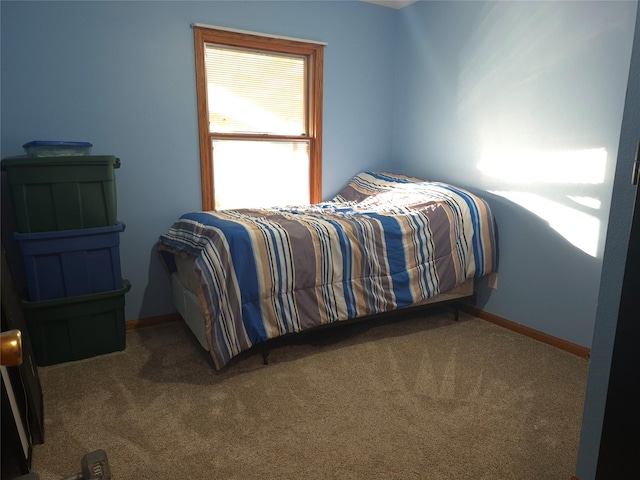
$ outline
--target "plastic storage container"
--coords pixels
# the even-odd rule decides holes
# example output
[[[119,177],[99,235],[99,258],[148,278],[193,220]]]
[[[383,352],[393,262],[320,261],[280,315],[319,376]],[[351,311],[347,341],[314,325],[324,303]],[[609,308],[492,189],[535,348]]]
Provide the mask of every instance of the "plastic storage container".
[[[47,141],[33,141],[22,145],[28,156],[37,157],[62,156],[81,156],[90,155],[93,144],[86,142]]]
[[[113,226],[74,230],[32,233],[13,233],[21,252],[25,270],[29,300],[38,301],[96,293],[122,288],[119,246],[121,233],[126,227],[120,222]]]
[[[117,213],[115,171],[120,165],[120,160],[113,156],[67,156],[63,157],[16,157],[3,159],[1,165],[6,174],[11,193],[18,231],[24,233],[79,229],[115,225],[117,221]]]
[[[124,315],[125,297],[131,286],[127,280],[122,280],[123,287],[119,290],[75,297],[38,302],[22,302],[24,313],[38,366],[45,366],[92,357],[125,349],[126,345],[125,319]]]

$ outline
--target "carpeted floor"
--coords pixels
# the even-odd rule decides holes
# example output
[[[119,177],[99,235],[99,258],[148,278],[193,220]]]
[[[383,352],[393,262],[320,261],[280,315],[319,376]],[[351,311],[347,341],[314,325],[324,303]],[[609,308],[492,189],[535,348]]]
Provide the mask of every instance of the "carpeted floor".
[[[288,345],[272,349],[266,367],[259,352],[240,357],[219,373],[185,325],[179,322],[129,332],[126,351],[39,369],[45,400],[45,444],[34,446],[33,469],[44,480],[57,480],[80,470],[80,457],[94,449],[106,450],[114,480],[243,479],[420,479],[568,480],[574,474],[588,361],[465,314],[456,323],[451,313],[413,314],[402,320],[356,325],[351,329],[332,329],[304,339],[314,342]]]

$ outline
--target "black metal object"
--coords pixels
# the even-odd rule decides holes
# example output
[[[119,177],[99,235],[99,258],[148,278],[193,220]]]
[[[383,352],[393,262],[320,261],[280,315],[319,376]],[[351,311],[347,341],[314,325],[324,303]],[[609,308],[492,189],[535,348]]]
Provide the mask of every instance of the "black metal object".
[[[454,320],[458,323],[459,317],[460,307],[462,303],[469,303],[475,306],[476,300],[475,293],[468,296],[455,298],[455,299],[415,306],[405,307],[386,312],[331,323],[317,326],[303,331],[284,335],[276,338],[269,339],[258,344],[261,350],[263,365],[268,365],[269,348],[278,346],[290,341],[294,337],[299,337],[305,335],[312,335],[318,332],[329,329],[344,329],[355,324],[364,324],[365,322],[382,321],[398,315],[407,315],[420,312],[437,309],[448,308],[453,310]]]
[[[640,196],[636,190],[635,202],[627,255],[614,344],[598,460],[596,478],[605,480],[626,478],[632,471],[637,470],[637,462],[640,455],[640,331],[640,236]]]
[[[81,472],[66,477],[61,480],[111,480],[111,473],[107,455],[105,451],[101,449],[89,453],[83,456],[81,460]],[[40,477],[35,473],[31,472],[31,473],[15,478],[14,480],[40,480]]]
[[[17,329],[21,331],[22,339],[22,353],[23,361],[21,366],[9,368],[19,377],[23,387],[19,390],[24,391],[26,415],[32,444],[40,444],[44,442],[44,404],[43,395],[35,359],[35,355],[31,341],[27,324],[23,314],[20,298],[14,287],[13,279],[3,245],[2,250],[1,294],[2,312],[2,330],[9,330]]]

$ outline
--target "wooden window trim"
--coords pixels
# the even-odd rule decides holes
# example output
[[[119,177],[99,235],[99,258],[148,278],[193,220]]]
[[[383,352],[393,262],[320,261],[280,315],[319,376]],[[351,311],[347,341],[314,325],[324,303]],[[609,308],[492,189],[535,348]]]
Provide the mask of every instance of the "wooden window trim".
[[[322,44],[312,43],[283,38],[263,36],[204,27],[194,26],[194,39],[197,101],[200,153],[202,198],[202,210],[215,210],[215,201],[213,175],[213,162],[211,144],[214,135],[209,132],[209,123],[205,58],[205,43],[211,43],[306,56],[308,61],[311,74],[308,83],[312,95],[310,99],[314,107],[309,109],[310,113],[308,137],[309,141],[309,181],[310,203],[317,203],[321,201],[322,191],[322,114],[324,49]],[[274,135],[261,135],[263,140],[292,139],[300,138]],[[258,139],[258,136],[244,135],[229,135],[229,137]],[[216,133],[215,138],[221,138],[224,136]]]

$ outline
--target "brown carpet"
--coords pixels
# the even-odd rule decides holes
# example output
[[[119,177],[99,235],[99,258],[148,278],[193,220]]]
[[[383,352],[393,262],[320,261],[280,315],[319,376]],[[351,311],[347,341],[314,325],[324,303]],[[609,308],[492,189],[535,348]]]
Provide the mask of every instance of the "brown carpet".
[[[574,472],[588,365],[588,361],[462,313],[458,323],[448,311],[432,314],[413,314],[399,321],[356,326],[357,331],[332,329],[315,338],[317,345],[301,344],[282,346],[270,351],[268,367],[263,365],[260,352],[242,356],[221,372],[215,372],[208,354],[201,349],[185,325],[180,322],[128,332],[127,350],[89,359],[39,369],[45,398],[45,444],[34,446],[33,469],[44,480],[56,480],[79,471],[81,456],[98,448],[107,451],[114,480],[171,479],[497,479],[568,480]]]

